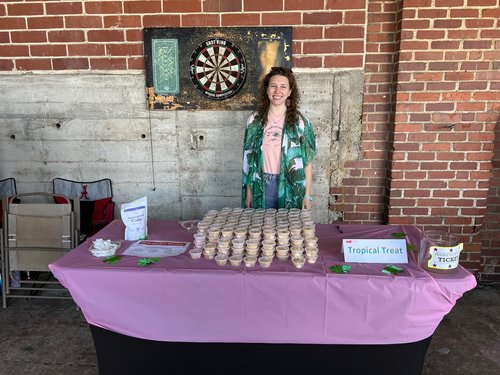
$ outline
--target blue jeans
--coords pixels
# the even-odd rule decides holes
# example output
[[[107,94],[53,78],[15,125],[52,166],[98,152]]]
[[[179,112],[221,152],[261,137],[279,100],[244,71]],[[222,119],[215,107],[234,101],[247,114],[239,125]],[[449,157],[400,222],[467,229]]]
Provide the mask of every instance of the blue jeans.
[[[278,192],[279,178],[279,174],[270,174],[264,173],[263,178],[264,176],[264,184],[265,204],[265,208],[278,208]]]

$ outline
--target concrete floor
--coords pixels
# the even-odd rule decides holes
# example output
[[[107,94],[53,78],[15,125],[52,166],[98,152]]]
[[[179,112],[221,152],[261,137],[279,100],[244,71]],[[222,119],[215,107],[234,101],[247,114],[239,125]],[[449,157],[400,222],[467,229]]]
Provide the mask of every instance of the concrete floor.
[[[17,299],[10,300],[8,309],[0,309],[0,375],[50,375],[54,374],[69,375],[89,375],[98,373],[95,352],[91,335],[81,311],[77,309],[72,301],[64,300],[34,300]],[[462,297],[454,308],[443,320],[434,335],[426,357],[423,375],[435,375],[500,374],[500,284],[475,288]]]

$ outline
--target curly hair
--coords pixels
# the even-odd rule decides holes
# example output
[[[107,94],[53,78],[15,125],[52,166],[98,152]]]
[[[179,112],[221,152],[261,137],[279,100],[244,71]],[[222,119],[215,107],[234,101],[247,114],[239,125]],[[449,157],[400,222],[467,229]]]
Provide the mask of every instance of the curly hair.
[[[267,91],[271,78],[276,75],[287,77],[290,86],[291,94],[287,100],[286,123],[290,126],[294,126],[298,121],[300,113],[299,109],[300,95],[295,77],[291,69],[280,67],[272,67],[270,71],[262,80],[259,87],[258,98],[257,118],[261,120],[264,125],[267,121],[267,117],[270,105],[270,101],[268,96]]]

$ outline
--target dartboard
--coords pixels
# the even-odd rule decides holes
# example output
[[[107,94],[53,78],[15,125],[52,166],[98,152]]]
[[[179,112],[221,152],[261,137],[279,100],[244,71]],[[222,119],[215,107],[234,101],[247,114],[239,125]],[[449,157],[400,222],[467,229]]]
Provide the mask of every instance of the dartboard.
[[[222,100],[234,96],[243,85],[246,77],[246,62],[243,54],[236,44],[228,40],[218,38],[207,40],[201,43],[194,49],[190,60],[189,69],[191,80],[197,90],[204,96],[213,100]]]

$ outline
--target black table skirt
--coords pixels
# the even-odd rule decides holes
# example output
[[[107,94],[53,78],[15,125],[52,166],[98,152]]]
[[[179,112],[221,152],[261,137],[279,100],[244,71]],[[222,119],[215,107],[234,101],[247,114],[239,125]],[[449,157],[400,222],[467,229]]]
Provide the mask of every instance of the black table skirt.
[[[402,344],[374,345],[333,345],[311,344],[269,344],[164,342],[140,339],[119,334],[90,324],[96,350],[100,375],[153,374],[170,374],[174,375],[195,374],[201,375],[222,374],[238,375],[243,374],[253,374],[294,375],[300,373],[304,375],[314,374],[383,375],[416,375],[421,374],[424,361],[431,337],[417,342]]]

